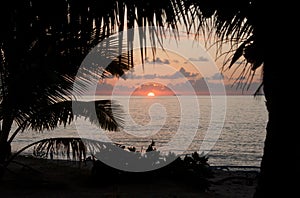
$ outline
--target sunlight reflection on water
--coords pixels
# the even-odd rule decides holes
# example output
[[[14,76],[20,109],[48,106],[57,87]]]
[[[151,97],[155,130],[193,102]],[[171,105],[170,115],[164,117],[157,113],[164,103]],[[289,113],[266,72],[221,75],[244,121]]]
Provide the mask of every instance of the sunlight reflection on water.
[[[254,100],[253,96],[228,96],[227,103],[226,120],[221,135],[211,151],[208,153],[210,165],[229,166],[227,165],[238,166],[259,166],[263,150],[263,143],[265,136],[265,130],[267,119],[267,113],[265,107],[263,95]],[[102,131],[105,135],[105,137],[94,131],[90,124],[86,121],[82,120],[78,121],[86,129],[86,137],[96,138],[99,140],[107,140],[108,137],[111,141],[123,144],[127,146],[134,146],[139,150],[148,146],[153,139],[156,143],[156,147],[158,150],[166,144],[175,134],[180,123],[180,110],[178,101],[176,97],[169,96],[167,97],[159,97],[148,99],[141,97],[132,97],[130,101],[129,108],[131,119],[139,125],[125,125],[125,129],[129,131],[134,131],[134,133],[125,133],[124,131],[116,132],[108,132]],[[73,124],[65,128],[61,126],[53,131],[45,131],[41,133],[26,131],[18,135],[15,139],[12,146],[14,151],[19,149],[28,144],[44,138],[57,137],[79,137],[75,125]],[[200,115],[195,115],[199,121],[198,129],[192,143],[187,150],[186,153],[198,151],[201,145],[210,121],[210,96],[199,96],[198,100],[200,108]],[[184,135],[181,135],[174,141],[179,145],[172,148],[172,152],[177,152],[180,146],[186,139],[190,132],[189,124],[187,118],[187,123],[184,127]],[[154,103],[160,105],[153,108],[151,116],[149,113],[149,107]],[[193,105],[187,111],[194,112]],[[33,151],[29,149],[24,153],[30,153]],[[160,130],[152,132],[159,126]],[[140,125],[147,125],[147,127],[138,127]],[[190,100],[187,96],[185,100]]]

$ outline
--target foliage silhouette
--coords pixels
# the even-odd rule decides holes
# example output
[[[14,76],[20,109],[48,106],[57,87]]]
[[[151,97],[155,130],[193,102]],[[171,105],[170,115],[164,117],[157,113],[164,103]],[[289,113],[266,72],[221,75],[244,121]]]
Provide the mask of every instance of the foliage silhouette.
[[[208,190],[210,183],[207,179],[213,177],[212,170],[209,165],[207,156],[200,155],[196,152],[182,156],[177,156],[171,152],[168,155],[162,154],[153,146],[154,140],[149,145],[153,150],[141,152],[129,150],[131,147],[115,143],[115,144],[88,139],[63,137],[59,138],[52,138],[40,140],[29,145],[19,150],[21,152],[33,146],[33,156],[36,158],[50,159],[71,160],[77,161],[81,163],[85,163],[92,160],[93,165],[91,169],[91,185],[109,185],[120,182],[136,182],[142,180],[150,185],[152,182],[156,182],[162,179],[170,179],[175,182],[188,185],[194,187],[200,191],[204,191]],[[160,168],[144,172],[134,172],[119,170],[108,165],[95,157],[95,154],[101,152],[109,152],[109,155],[114,155],[117,148],[121,148],[131,153],[133,152],[136,157],[136,160],[144,161],[146,163],[151,163],[156,166],[154,162],[158,162],[162,163],[171,160],[173,161]]]
[[[271,60],[276,56],[280,57],[279,50],[272,46],[266,46],[266,42],[274,42],[270,35],[282,36],[278,26],[278,22],[295,18],[279,14],[285,8],[277,9],[266,7],[263,1],[249,0],[210,1],[206,0],[197,1],[191,0],[130,1],[126,0],[116,1],[107,1],[104,7],[102,1],[84,0],[73,1],[69,0],[63,1],[57,0],[53,1],[26,0],[1,2],[0,19],[1,28],[0,32],[1,64],[0,70],[1,76],[1,85],[12,81],[13,77],[20,73],[29,65],[34,66],[49,65],[51,70],[55,68],[72,76],[78,68],[80,61],[95,43],[114,32],[121,31],[126,28],[131,28],[136,25],[142,27],[139,32],[141,36],[140,43],[142,49],[145,44],[146,26],[167,26],[178,30],[178,25],[184,25],[188,33],[195,33],[198,38],[203,35],[208,41],[210,37],[215,39],[213,43],[217,45],[217,52],[220,57],[225,57],[224,70],[237,66],[243,69],[239,76],[246,76],[250,83],[258,66],[263,66],[263,89],[269,114],[264,152],[261,167],[261,176],[255,197],[266,197],[273,194],[274,189],[283,193],[289,190],[287,187],[288,175],[293,175],[291,168],[283,162],[277,162],[277,154],[288,155],[292,158],[299,158],[298,148],[295,143],[294,133],[282,136],[282,131],[294,131],[288,115],[290,114],[284,106],[290,101],[283,101],[279,99],[282,94],[282,64]],[[2,156],[8,146],[6,142],[13,118],[11,113],[12,101],[17,104],[23,104],[11,95],[11,89],[11,85],[1,89],[1,109],[2,113],[1,118],[2,122],[0,138],[0,149]],[[155,38],[155,35],[164,35],[163,29],[150,30],[151,41],[154,48],[157,43],[162,43],[163,36]],[[289,170],[289,174],[277,173],[282,168]],[[227,43],[231,45],[229,51],[223,48]],[[129,49],[133,42],[129,41],[127,45]],[[271,53],[273,57],[266,56],[266,52]],[[128,60],[132,60],[132,54],[129,53]],[[235,64],[239,59],[241,64]],[[68,67],[59,67],[62,65],[68,65]],[[175,32],[175,37],[179,37]],[[17,111],[12,115],[17,115]]]
[[[1,164],[7,158],[10,152],[10,143],[8,139],[12,124],[15,121],[20,127],[25,120],[40,109],[58,102],[70,100],[71,91],[74,78],[83,59],[89,52],[91,48],[95,46],[101,41],[113,33],[124,29],[125,19],[125,9],[127,9],[127,28],[133,27],[136,18],[134,9],[137,6],[141,7],[145,5],[137,2],[133,6],[131,2],[122,2],[108,1],[105,8],[100,1],[85,1],[81,0],[75,1],[53,1],[41,2],[37,0],[24,0],[22,1],[11,2],[1,5],[0,25],[1,23],[0,37],[1,57],[0,61],[1,85],[1,110],[0,157]],[[131,51],[122,56],[116,55],[115,58],[107,68],[107,70],[103,69],[103,74],[108,74],[120,76],[127,70],[131,68],[133,59]],[[146,16],[141,16],[145,14],[141,12],[138,21],[140,25],[147,23],[153,25],[157,22],[160,24],[165,13],[161,11],[157,4],[151,4]],[[123,46],[122,41],[114,42],[113,46]],[[175,12],[171,6],[167,11],[175,16]],[[127,46],[132,46],[132,40],[128,40]],[[150,36],[154,39],[155,32],[152,32]],[[55,10],[55,15],[49,11],[49,9]],[[176,19],[167,17],[170,22]],[[143,36],[143,29],[139,34]],[[117,8],[118,12],[114,12]],[[156,42],[152,40],[153,44]]]
[[[116,169],[104,163],[100,160],[93,158],[92,179],[94,185],[108,185],[125,182],[134,183],[143,180],[146,184],[150,185],[161,180],[169,179],[176,183],[188,185],[200,191],[205,191],[209,189],[210,183],[207,179],[213,176],[212,172],[208,163],[208,156],[200,156],[196,151],[192,154],[187,154],[183,157],[179,156],[175,157],[175,154],[171,153],[167,155],[162,155],[158,150],[154,149],[151,151],[145,151],[145,155],[139,152],[136,153],[137,157],[137,160],[144,160],[148,163],[152,163],[153,161],[158,162],[168,161],[168,158],[175,160],[160,168],[148,171],[138,172],[133,172]],[[153,147],[153,140],[149,146],[149,147]],[[99,178],[107,178],[104,180]],[[153,165],[155,166],[155,162]]]
[[[38,1],[20,1],[15,4],[10,3],[5,6],[1,6],[1,21],[0,46],[1,48],[0,55],[0,119],[1,123],[0,128],[0,162],[2,166],[9,157],[11,151],[10,144],[18,133],[30,128],[39,131],[53,129],[58,126],[69,124],[75,118],[79,116],[88,117],[92,123],[99,123],[99,126],[108,130],[115,130],[122,125],[121,114],[113,116],[110,108],[121,108],[112,101],[99,101],[83,102],[77,101],[73,92],[74,90],[80,93],[86,89],[84,82],[78,87],[73,86],[76,74],[81,62],[91,48],[106,37],[101,28],[91,28],[91,26],[82,26],[78,20],[81,14],[77,12],[78,7],[73,9],[72,12],[72,19],[67,19],[67,15],[71,10],[59,9],[57,15],[53,16],[48,16],[49,12],[41,10],[47,8],[45,5],[51,7],[53,2],[43,3],[42,4]],[[111,60],[108,70],[103,70],[104,78],[107,75],[121,76],[125,70],[129,70],[127,53]],[[82,110],[76,112],[72,111],[72,104],[77,104],[77,110]],[[18,127],[15,131],[11,131],[13,123],[16,123]],[[66,2],[55,1],[61,6],[67,5]],[[90,113],[96,106],[96,116]],[[109,43],[112,48],[120,43]],[[12,18],[4,17],[2,14],[6,14]]]

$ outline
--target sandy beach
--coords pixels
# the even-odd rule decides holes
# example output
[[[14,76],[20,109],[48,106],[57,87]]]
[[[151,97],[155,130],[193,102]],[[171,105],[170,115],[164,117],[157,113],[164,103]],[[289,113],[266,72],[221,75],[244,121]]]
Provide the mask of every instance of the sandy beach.
[[[184,182],[175,181],[171,178],[158,178],[155,180],[147,180],[147,178],[142,178],[136,181],[126,181],[126,179],[118,180],[108,183],[106,182],[109,178],[105,175],[98,177],[96,183],[91,176],[91,172],[92,162],[83,163],[60,160],[53,160],[37,159],[30,157],[20,156],[16,158],[15,162],[9,165],[9,171],[7,171],[0,183],[1,197],[108,197],[106,198],[115,197],[125,198],[134,197],[159,197],[164,198],[175,197],[190,198],[194,197],[215,198],[251,198],[254,192],[257,180],[258,171],[235,171],[223,169],[213,169],[213,177],[209,178],[210,187],[207,191],[203,192],[196,187]]]

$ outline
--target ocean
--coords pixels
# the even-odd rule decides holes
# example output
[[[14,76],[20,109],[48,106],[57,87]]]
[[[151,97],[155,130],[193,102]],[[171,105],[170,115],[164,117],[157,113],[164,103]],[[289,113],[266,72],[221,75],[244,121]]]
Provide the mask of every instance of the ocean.
[[[151,97],[133,96],[129,97],[121,96],[112,98],[121,105],[124,112],[124,117],[125,123],[123,129],[117,132],[110,132],[102,130],[92,125],[87,121],[80,118],[70,125],[65,127],[62,126],[52,131],[35,132],[29,130],[23,132],[16,136],[12,144],[12,150],[15,151],[33,142],[44,138],[55,137],[81,137],[118,143],[128,146],[133,146],[140,150],[146,149],[153,139],[156,149],[166,153],[171,152],[183,155],[189,153],[196,152],[207,155],[209,164],[215,166],[260,166],[263,150],[264,141],[266,133],[265,130],[267,122],[267,111],[265,105],[264,96],[246,96],[199,96],[195,97],[191,96],[155,96]],[[32,150],[29,148],[22,153],[24,154],[31,154]],[[100,96],[96,99],[108,99]]]

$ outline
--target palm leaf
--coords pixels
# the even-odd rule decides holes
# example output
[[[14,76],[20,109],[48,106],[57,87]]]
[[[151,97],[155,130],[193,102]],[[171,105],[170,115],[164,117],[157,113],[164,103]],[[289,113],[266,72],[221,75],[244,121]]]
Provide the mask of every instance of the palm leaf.
[[[231,68],[233,64],[239,60],[244,64],[239,64],[239,67],[248,67],[254,71],[262,65],[263,65],[264,60],[260,42],[257,37],[254,36],[260,21],[255,19],[256,9],[259,9],[256,2],[246,0],[244,1],[211,1],[205,0],[203,1],[191,1],[193,2],[184,9],[187,10],[192,10],[190,14],[192,18],[199,19],[190,21],[189,27],[195,27],[195,34],[198,36],[203,35],[208,39],[214,39],[213,46],[216,47],[216,57],[224,58],[224,62],[223,69]],[[243,78],[249,79],[248,83],[252,82],[253,72],[242,72],[241,74]],[[204,35],[206,34],[210,34],[213,29],[214,37]],[[229,46],[229,50],[222,48],[225,46]],[[256,50],[247,50],[255,46]]]
[[[21,115],[17,117],[20,124],[19,126],[24,130],[30,128],[37,131],[51,130],[61,125],[67,126],[66,125],[71,123],[75,118],[79,117],[83,117],[87,119],[92,123],[106,130],[115,131],[122,127],[123,121],[122,115],[123,117],[121,106],[116,103],[109,100],[99,100],[95,101],[90,101],[86,102],[80,101],[64,101],[53,104],[40,109],[34,110]]]
[[[14,158],[27,149],[33,147],[33,154],[35,157],[44,158],[54,159],[54,155],[55,156],[60,159],[74,160],[79,161],[85,161],[87,156],[94,156],[95,153],[100,152],[104,150],[114,149],[117,147],[124,149],[119,144],[99,141],[90,139],[73,137],[58,137],[56,138],[49,138],[40,140],[27,145],[19,150],[10,157],[6,164],[9,164]]]
[[[56,156],[61,159],[71,159],[79,161],[85,160],[87,156],[93,156],[97,153],[105,151],[112,153],[118,149],[127,150],[128,152],[133,148],[117,143],[105,142],[101,141],[84,138],[70,137],[59,137],[53,138],[43,139],[33,143],[19,150],[18,153],[23,151],[33,146],[34,146],[33,151],[34,156],[44,158],[48,158],[52,159]],[[131,150],[131,152],[136,152],[134,151]]]
[[[98,152],[105,147],[105,143],[98,141],[86,139],[76,138],[61,137],[59,138],[53,138],[45,139],[35,142],[30,146],[34,146],[33,153],[34,156],[42,158],[48,158],[53,159],[55,155],[56,156],[61,158],[62,159],[66,158],[67,160],[73,159],[79,161],[85,160],[89,151],[90,155],[98,151]]]
[[[51,130],[61,125],[65,126],[71,123],[75,118],[82,117],[89,120],[91,123],[96,125],[106,130],[115,131],[119,130],[124,124],[122,107],[114,101],[106,100],[98,100],[96,101],[85,102],[77,101],[67,101],[59,102],[41,109],[32,111],[25,114],[21,114],[15,118],[18,122],[18,127],[12,134],[7,142],[11,143],[15,137],[19,132],[29,128],[36,131]],[[2,120],[3,115],[2,104],[0,104],[0,117]]]

